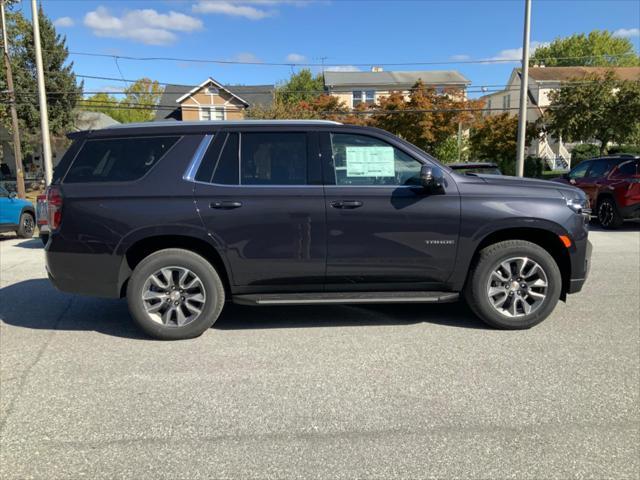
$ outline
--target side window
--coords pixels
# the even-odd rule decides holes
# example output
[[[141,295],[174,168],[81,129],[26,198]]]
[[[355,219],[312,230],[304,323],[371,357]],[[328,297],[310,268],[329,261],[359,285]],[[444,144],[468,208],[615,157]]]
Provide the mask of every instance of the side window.
[[[634,161],[630,161],[620,165],[613,175],[617,178],[624,178],[636,175],[637,171],[638,164],[640,162]]]
[[[302,185],[307,184],[307,133],[290,133],[285,132],[281,133],[241,133],[241,184],[246,185]]]
[[[333,166],[335,171],[336,185],[420,185],[420,172],[422,164],[400,150],[379,139],[363,135],[353,134],[341,134],[333,133],[331,137],[333,161]]]
[[[134,181],[140,178],[153,168],[171,147],[177,142],[180,137],[136,137],[128,138],[87,140],[82,147],[64,179],[64,183],[77,183],[88,182],[92,183],[105,182]]]
[[[227,137],[217,163],[213,177],[213,183],[229,185],[237,185],[239,182],[239,166],[238,162],[239,156],[239,149],[238,133],[230,133]]]
[[[584,178],[588,170],[592,163],[593,162],[582,162],[577,166],[570,171],[568,175],[569,178],[574,179]]]
[[[595,178],[604,176],[610,169],[612,162],[609,160],[597,160],[592,163],[592,165],[587,174],[588,178]]]

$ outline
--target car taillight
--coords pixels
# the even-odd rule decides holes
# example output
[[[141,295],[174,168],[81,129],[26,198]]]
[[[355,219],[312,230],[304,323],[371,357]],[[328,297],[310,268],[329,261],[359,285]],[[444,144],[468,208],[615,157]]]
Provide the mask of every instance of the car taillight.
[[[48,222],[50,227],[52,230],[57,229],[60,225],[62,218],[62,210],[63,198],[60,191],[59,187],[55,186],[50,186],[47,191]]]

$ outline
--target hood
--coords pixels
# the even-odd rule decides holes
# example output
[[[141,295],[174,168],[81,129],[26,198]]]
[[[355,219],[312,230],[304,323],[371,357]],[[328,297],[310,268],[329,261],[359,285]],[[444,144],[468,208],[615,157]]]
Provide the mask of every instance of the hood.
[[[547,191],[550,195],[561,194],[572,196],[584,196],[584,192],[578,188],[571,185],[558,182],[554,182],[547,180],[527,178],[523,178],[510,176],[490,175],[476,174],[474,176],[480,179],[486,184],[496,186],[501,186],[522,189],[535,189],[541,191]]]

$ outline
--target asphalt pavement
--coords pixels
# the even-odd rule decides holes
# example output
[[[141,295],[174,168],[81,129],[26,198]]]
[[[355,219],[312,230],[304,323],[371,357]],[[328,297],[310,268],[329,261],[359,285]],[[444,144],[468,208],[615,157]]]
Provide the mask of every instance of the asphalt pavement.
[[[506,332],[486,328],[463,304],[281,307],[227,307],[214,327],[196,340],[163,343],[145,338],[132,326],[125,302],[70,295],[56,291],[47,281],[40,242],[3,236],[0,242],[0,475],[1,479],[48,478],[431,478],[640,478],[640,225],[633,224],[614,232],[592,231],[594,250],[591,276],[582,292],[561,303],[549,319],[529,331]]]

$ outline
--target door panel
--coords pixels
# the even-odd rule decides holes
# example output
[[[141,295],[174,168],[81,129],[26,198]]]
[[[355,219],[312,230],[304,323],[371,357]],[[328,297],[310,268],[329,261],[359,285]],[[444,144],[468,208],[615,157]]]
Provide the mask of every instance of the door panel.
[[[238,165],[239,153],[224,147],[217,157],[207,161],[215,161],[217,166],[213,175],[213,182],[217,181],[219,171],[222,181],[249,182],[253,185],[229,185],[200,182],[196,183],[194,191],[197,208],[205,225],[225,256],[231,269],[232,283],[236,286],[276,286],[309,284],[320,290],[324,281],[326,254],[326,225],[323,187],[319,185],[276,185],[272,182],[284,183],[304,180],[304,169],[299,156],[294,159],[295,151],[304,155],[302,161],[308,162],[309,153],[318,152],[310,136],[302,139],[306,144],[306,152],[300,152],[300,136],[293,143],[275,138],[273,142],[261,132],[253,137],[243,133],[239,136],[243,152],[238,175],[230,175],[232,162]],[[238,143],[230,140],[224,143],[234,149]],[[201,168],[206,168],[207,158]],[[255,141],[249,145],[250,137]]]
[[[384,165],[385,149],[391,146],[380,139],[374,141],[342,139],[342,147],[336,148],[335,137],[332,149],[330,136],[325,134],[322,138],[323,154],[331,160],[322,164],[331,171],[327,177],[334,180],[326,188],[328,245],[327,250],[327,284],[359,283],[361,288],[380,288],[380,283],[408,288],[445,282],[451,274],[455,260],[460,218],[460,199],[455,183],[445,175],[443,192],[429,195],[418,185],[421,162],[394,146],[395,174],[393,178],[390,165]],[[365,177],[357,169],[362,163],[362,155],[376,163],[375,167],[364,167],[383,173],[381,177]],[[345,151],[353,155],[354,165],[345,165]],[[348,170],[357,175],[350,180]],[[381,185],[365,185],[377,182]]]

